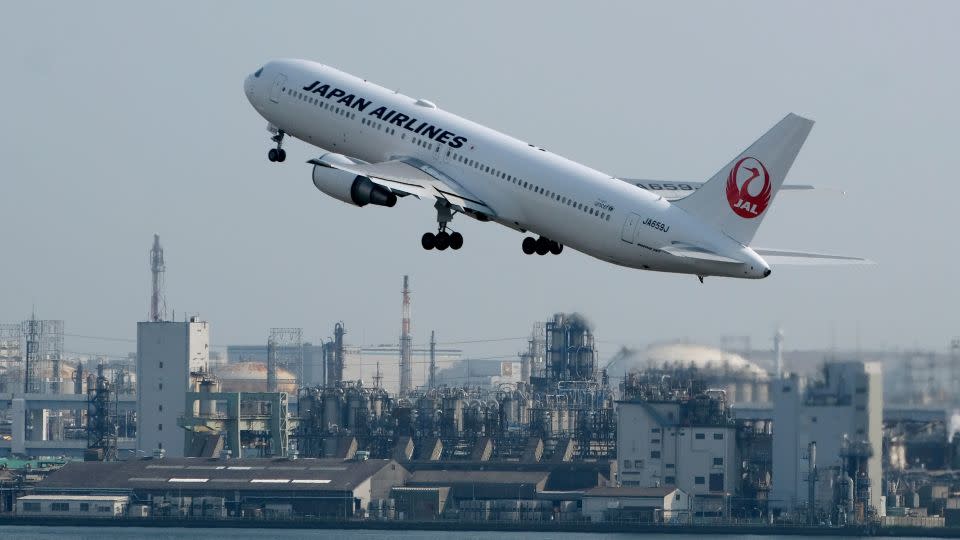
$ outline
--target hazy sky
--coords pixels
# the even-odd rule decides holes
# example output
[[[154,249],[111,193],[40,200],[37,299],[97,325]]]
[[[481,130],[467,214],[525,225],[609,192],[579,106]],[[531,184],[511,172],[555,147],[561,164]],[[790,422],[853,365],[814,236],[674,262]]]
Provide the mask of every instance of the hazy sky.
[[[580,310],[594,322],[605,348],[681,337],[716,344],[723,335],[750,335],[757,346],[767,346],[777,324],[786,329],[788,347],[862,347],[921,346],[944,350],[958,328],[958,169],[960,4],[953,2],[580,2],[369,2],[293,3],[6,2],[0,39],[2,254],[0,322],[20,321],[36,306],[38,317],[65,320],[68,351],[119,352],[135,349],[130,342],[83,339],[77,335],[131,339],[147,313],[149,293],[148,249],[156,232],[167,250],[167,302],[178,314],[197,313],[211,322],[214,344],[264,342],[272,326],[299,326],[316,342],[342,318],[352,343],[395,342],[399,333],[401,275],[411,274],[415,343],[425,342],[433,328],[441,341],[517,337],[556,311]],[[315,59],[413,96],[611,174],[662,179],[705,179],[791,110],[818,121],[787,180],[832,187],[847,192],[782,193],[753,242],[758,246],[815,250],[865,256],[878,262],[871,267],[780,267],[766,280],[753,281],[660,274],[616,267],[568,250],[558,257],[524,256],[519,233],[459,216],[453,224],[467,239],[461,252],[424,252],[418,237],[436,226],[431,203],[406,199],[393,209],[349,207],[315,190],[306,161],[321,151],[291,140],[284,165],[268,163],[265,123],[243,97],[242,80],[264,62],[277,56]],[[473,355],[514,354],[521,341],[463,345]]]

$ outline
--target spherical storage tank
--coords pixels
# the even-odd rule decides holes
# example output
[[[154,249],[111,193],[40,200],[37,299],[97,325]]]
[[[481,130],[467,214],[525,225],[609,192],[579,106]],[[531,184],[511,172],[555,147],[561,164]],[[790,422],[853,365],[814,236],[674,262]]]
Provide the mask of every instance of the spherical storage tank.
[[[269,391],[267,383],[267,368],[265,363],[259,362],[242,362],[216,366],[215,375],[221,380],[221,392],[265,392]],[[295,394],[297,390],[296,376],[288,370],[277,367],[277,391]]]

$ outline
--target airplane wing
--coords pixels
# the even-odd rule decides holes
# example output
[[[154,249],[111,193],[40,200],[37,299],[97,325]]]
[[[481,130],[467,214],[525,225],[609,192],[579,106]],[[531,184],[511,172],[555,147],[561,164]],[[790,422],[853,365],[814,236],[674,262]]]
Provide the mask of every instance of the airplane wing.
[[[482,220],[496,216],[496,212],[454,180],[435,168],[418,160],[405,158],[376,163],[337,163],[316,159],[308,160],[312,164],[337,169],[368,178],[375,183],[381,185],[402,196],[411,195],[421,198],[433,198],[448,202],[457,210]]]
[[[764,258],[766,262],[772,265],[840,265],[863,264],[874,264],[872,261],[862,258],[847,256],[789,250],[762,248],[752,248],[757,254]]]
[[[621,178],[621,180],[661,196],[668,201],[673,201],[681,199],[687,196],[701,187],[705,183],[700,181],[664,181],[639,179]],[[812,190],[816,189],[813,185],[793,184],[785,184],[779,189],[784,190]]]

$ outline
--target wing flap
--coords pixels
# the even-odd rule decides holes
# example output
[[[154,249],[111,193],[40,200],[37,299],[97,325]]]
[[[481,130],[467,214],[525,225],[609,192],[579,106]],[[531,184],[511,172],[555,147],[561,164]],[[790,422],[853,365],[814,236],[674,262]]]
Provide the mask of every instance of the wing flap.
[[[337,169],[368,178],[372,181],[397,192],[413,195],[419,198],[435,198],[445,200],[459,210],[469,214],[481,214],[492,217],[497,214],[481,200],[464,188],[454,180],[435,168],[414,159],[399,159],[376,163],[353,163],[349,164],[329,162],[315,159],[308,162],[313,164]]]
[[[874,264],[873,261],[863,258],[840,255],[791,250],[764,248],[752,248],[757,254],[764,258],[765,261],[772,265],[843,265]]]

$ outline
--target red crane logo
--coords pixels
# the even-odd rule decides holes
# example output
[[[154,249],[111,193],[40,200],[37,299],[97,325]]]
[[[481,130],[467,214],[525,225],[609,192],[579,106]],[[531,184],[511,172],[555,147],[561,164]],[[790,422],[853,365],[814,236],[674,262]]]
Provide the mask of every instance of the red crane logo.
[[[769,204],[772,194],[772,187],[769,174],[762,162],[752,157],[744,157],[737,161],[730,171],[726,186],[727,199],[733,212],[743,218],[752,219],[762,214]],[[751,193],[750,187],[755,179],[762,177],[763,182],[762,187],[755,193]]]

